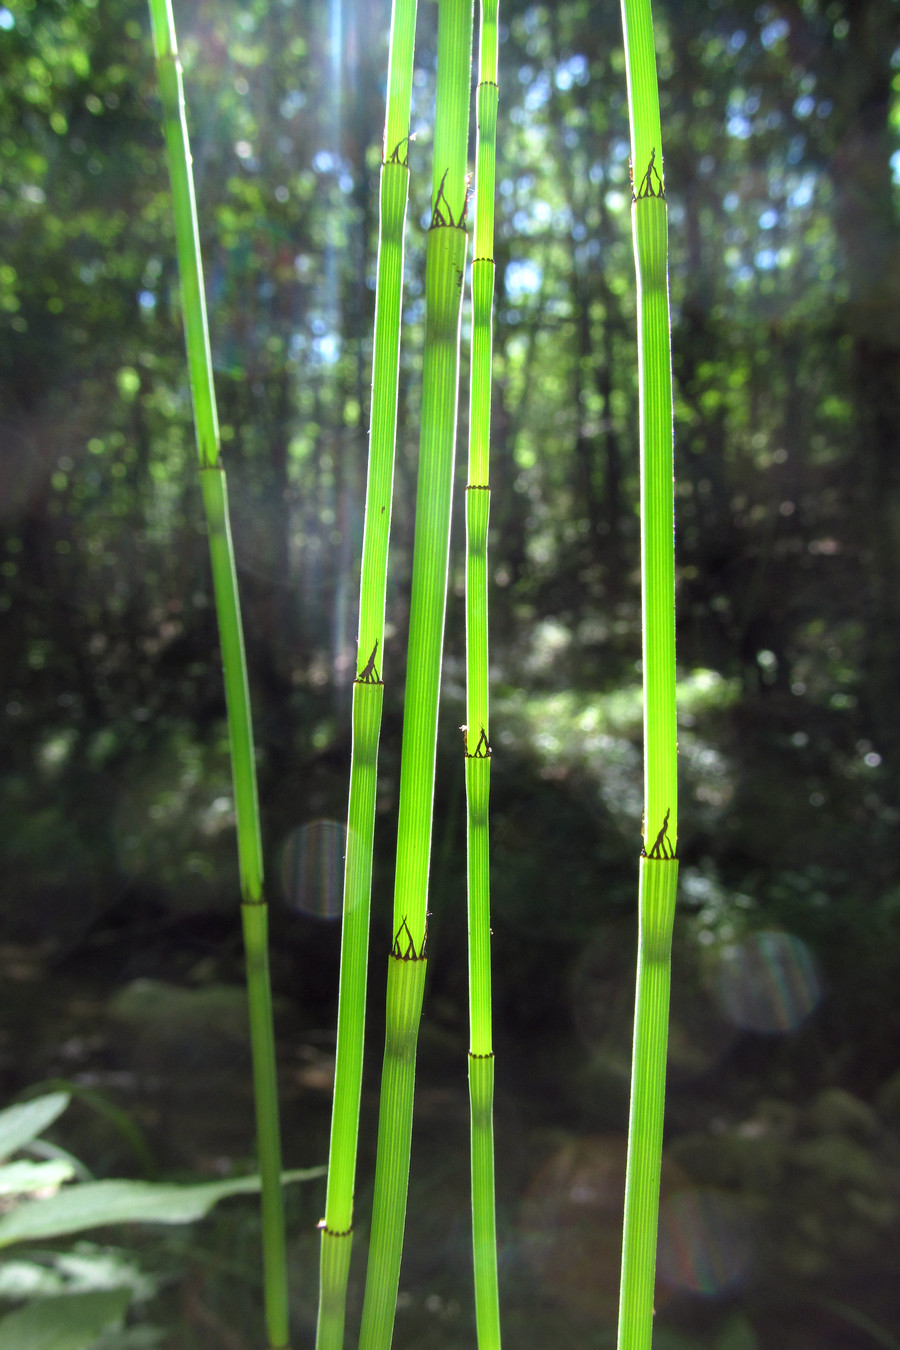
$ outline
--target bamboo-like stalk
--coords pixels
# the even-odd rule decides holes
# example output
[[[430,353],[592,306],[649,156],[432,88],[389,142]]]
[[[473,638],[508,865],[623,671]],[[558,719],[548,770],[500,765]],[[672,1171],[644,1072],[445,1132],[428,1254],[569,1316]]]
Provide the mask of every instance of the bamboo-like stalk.
[[[619,1350],[647,1350],[651,1344],[664,1110],[672,935],[677,881],[677,756],[674,589],[674,482],[671,353],[667,255],[667,222],[657,75],[650,0],[622,0],[631,135],[633,239],[637,279],[641,466],[641,531],[645,789],[639,888],[639,937],[618,1339]]]
[[[482,0],[480,14],[479,79],[477,90],[477,138],[475,192],[475,249],[472,267],[472,331],[468,481],[466,491],[467,556],[466,590],[467,708],[464,736],[467,801],[467,858],[470,1039],[469,1066],[473,1256],[478,1350],[499,1350],[501,1342],[497,1264],[493,1113],[494,1073],[491,995],[489,842],[489,807],[491,752],[489,733],[488,621],[487,553],[490,494],[489,469],[492,354],[492,317],[495,267],[493,257],[496,133],[498,98],[498,0]]]
[[[377,768],[383,698],[385,597],[395,449],[404,244],[409,182],[409,124],[417,0],[393,0],[381,187],[369,459],[362,558],[357,666],[353,688],[352,741],[335,1079],[326,1207],[322,1230],[317,1350],[342,1350],[347,1288],[352,1240],[353,1209],[363,1058]]]
[[[466,262],[466,167],[473,10],[473,0],[440,0],[438,9],[437,78],[431,223],[426,252],[426,329],[407,676],[402,747],[392,951],[389,958],[386,1031],[370,1246],[360,1339],[360,1350],[389,1350],[397,1301],[408,1188],[416,1049],[426,967],[425,950],[438,708],[448,571],[451,493],[456,430],[462,285]]]
[[[268,957],[267,908],[263,890],[263,861],[249,692],[225,472],[220,457],[220,442],[202,274],[198,224],[182,80],[171,0],[149,0],[170,173],[188,362],[223,666],[235,801],[261,1193],[266,1330],[270,1350],[285,1350],[289,1342],[288,1294],[276,1067]]]

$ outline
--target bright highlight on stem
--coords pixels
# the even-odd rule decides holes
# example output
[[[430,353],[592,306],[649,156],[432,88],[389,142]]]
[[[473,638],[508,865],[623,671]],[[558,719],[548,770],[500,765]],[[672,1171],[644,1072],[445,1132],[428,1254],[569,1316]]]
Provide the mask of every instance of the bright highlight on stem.
[[[263,894],[263,866],[250,702],[233,545],[230,529],[225,471],[220,459],[220,443],[203,281],[198,224],[182,83],[171,0],[149,0],[170,173],[189,371],[223,665],[236,813],[261,1192],[266,1326],[270,1350],[285,1350],[289,1340],[288,1301],[275,1050],[268,957],[267,908]]]
[[[377,771],[383,700],[385,599],[395,451],[404,240],[409,184],[409,123],[417,0],[393,0],[381,190],[369,458],[361,575],[360,612],[356,674],[353,687],[352,750],[344,890],[336,1065],[325,1218],[322,1222],[321,1266],[317,1350],[342,1350],[352,1237],[353,1207],[362,1075]]]
[[[663,1128],[672,935],[677,878],[677,741],[675,691],[674,513],[671,349],[667,259],[667,223],[657,76],[650,0],[622,0],[631,135],[633,239],[637,280],[640,413],[642,613],[644,689],[644,811],[639,890],[639,939],[618,1341],[619,1350],[648,1350],[651,1344]]]
[[[437,75],[431,227],[426,252],[426,320],[420,444],[406,692],[403,729],[392,950],[389,958],[386,1032],[370,1247],[360,1340],[360,1350],[389,1350],[395,1316],[408,1189],[416,1049],[426,966],[425,950],[438,708],[448,571],[451,493],[456,430],[462,285],[466,262],[467,153],[473,0],[441,0],[438,9]]]
[[[497,1266],[493,1118],[494,1064],[492,1034],[490,933],[489,828],[488,812],[490,781],[487,554],[490,495],[489,472],[494,265],[493,252],[497,109],[498,103],[498,0],[481,0],[475,196],[475,255],[472,267],[472,328],[469,461],[466,494],[467,559],[466,585],[467,709],[464,737],[467,802],[467,859],[470,1035],[469,1064],[473,1246],[478,1350],[499,1350],[501,1342]]]

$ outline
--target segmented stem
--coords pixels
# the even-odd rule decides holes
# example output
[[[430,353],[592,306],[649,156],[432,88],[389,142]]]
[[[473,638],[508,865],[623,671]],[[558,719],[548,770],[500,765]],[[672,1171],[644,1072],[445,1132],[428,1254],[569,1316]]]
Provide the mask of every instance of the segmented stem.
[[[425,947],[438,710],[448,570],[451,492],[456,429],[462,287],[466,261],[466,167],[473,0],[441,0],[438,10],[438,57],[431,225],[426,252],[426,322],[420,443],[406,691],[403,729],[394,907],[394,949],[389,960],[387,1022],[369,1259],[360,1338],[360,1350],[389,1350],[394,1323],[407,1201],[416,1046],[425,972]]]
[[[220,442],[203,280],[198,223],[182,79],[171,0],[149,0],[170,173],[189,372],[223,666],[236,815],[261,1194],[266,1325],[270,1350],[284,1350],[289,1340],[288,1297],[276,1064],[268,957],[267,908],[263,892],[263,863],[249,690],[225,472],[220,460]]]
[[[469,1062],[472,1212],[476,1319],[479,1350],[498,1350],[501,1343],[497,1266],[493,1114],[494,1069],[491,996],[489,830],[490,777],[487,558],[490,497],[489,474],[494,272],[493,245],[498,82],[498,0],[482,0],[481,8],[475,192],[475,255],[472,267],[472,329],[469,462],[466,495],[467,556],[466,588],[467,698],[465,745],[466,782],[470,1047]]]
[[[395,452],[405,224],[409,190],[409,123],[417,0],[393,0],[381,188],[369,455],[361,572],[359,632],[352,709],[352,748],[345,871],[336,1064],[326,1206],[322,1230],[317,1350],[342,1350],[347,1289],[352,1241],[353,1211],[363,1060],[377,771],[383,700],[385,600]]]
[[[618,1341],[619,1350],[648,1350],[651,1342],[663,1129],[672,932],[677,884],[677,760],[674,580],[674,509],[671,350],[667,258],[667,220],[658,91],[650,0],[622,0],[631,135],[633,192],[632,221],[638,297],[641,481],[641,530],[645,788],[639,892],[639,939]]]

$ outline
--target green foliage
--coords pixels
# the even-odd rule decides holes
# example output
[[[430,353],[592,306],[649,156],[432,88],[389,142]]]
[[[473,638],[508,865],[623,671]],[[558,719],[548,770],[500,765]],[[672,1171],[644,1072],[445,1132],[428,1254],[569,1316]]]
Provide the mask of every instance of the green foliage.
[[[111,1330],[120,1332],[130,1300],[130,1290],[126,1288],[97,1291],[80,1294],[60,1294],[48,1300],[32,1304],[0,1320],[0,1331],[9,1350],[90,1350],[98,1345],[101,1335]]]
[[[55,1092],[0,1110],[0,1194],[17,1196],[15,1205],[0,1216],[0,1249],[30,1242],[46,1243],[94,1229],[126,1224],[186,1225],[204,1219],[223,1198],[260,1191],[260,1177],[239,1177],[190,1185],[139,1181],[73,1181],[75,1165],[66,1159],[38,1162],[12,1159],[11,1155],[37,1145],[39,1135],[58,1119],[69,1103],[69,1093]],[[76,1247],[70,1253],[41,1253],[40,1261],[30,1261],[26,1253],[0,1266],[0,1297],[30,1299],[27,1305],[0,1318],[0,1339],[9,1350],[94,1350],[101,1345],[101,1334],[113,1330],[118,1335],[132,1301],[145,1301],[156,1292],[155,1283],[113,1248]],[[284,1182],[308,1181],[323,1175],[324,1167],[286,1172]],[[125,1334],[116,1345],[154,1345],[153,1336]]]
[[[258,1176],[190,1185],[126,1181],[83,1182],[49,1197],[18,1207],[0,1219],[0,1247],[24,1241],[53,1239],[94,1228],[123,1223],[191,1223],[203,1218],[218,1201],[231,1195],[259,1192],[260,1184]],[[305,1180],[324,1175],[324,1168],[284,1173],[285,1182]],[[29,1185],[28,1190],[39,1190],[47,1183],[38,1178]]]
[[[64,1111],[70,1100],[66,1093],[54,1093],[17,1106],[9,1107],[0,1113],[0,1160],[4,1160],[34,1139]]]

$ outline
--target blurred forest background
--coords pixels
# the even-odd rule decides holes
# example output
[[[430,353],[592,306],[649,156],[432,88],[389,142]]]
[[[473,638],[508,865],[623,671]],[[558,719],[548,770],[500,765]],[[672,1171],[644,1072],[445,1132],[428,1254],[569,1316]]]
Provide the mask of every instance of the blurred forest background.
[[[896,0],[671,0],[656,12],[671,240],[675,394],[682,883],[673,970],[673,1012],[658,1297],[657,1350],[830,1350],[900,1345],[900,6]],[[251,1164],[252,1137],[240,984],[243,978],[226,724],[174,264],[172,220],[148,20],[142,0],[7,0],[0,8],[0,1095],[60,1076],[126,1111],[145,1133],[158,1166],[194,1173]],[[621,1208],[641,809],[635,306],[627,129],[618,5],[502,1],[491,551],[493,884],[502,1303],[509,1345],[601,1347],[613,1342]],[[186,0],[178,6],[221,419],[258,740],[289,1167],[325,1161],[363,500],[388,7],[382,0]],[[463,748],[462,467],[458,476],[432,874],[430,957],[398,1346],[468,1347],[472,1342],[468,1217]],[[435,5],[421,0],[369,1005],[372,1007],[359,1192],[363,1231],[370,1190],[388,944],[423,323]],[[196,1233],[168,1285],[172,1345],[249,1346],[257,1317],[253,1207]],[[294,1293],[300,1337],[312,1326],[322,1193],[291,1197]],[[136,1170],[120,1133],[76,1105],[65,1138],[102,1175]]]

